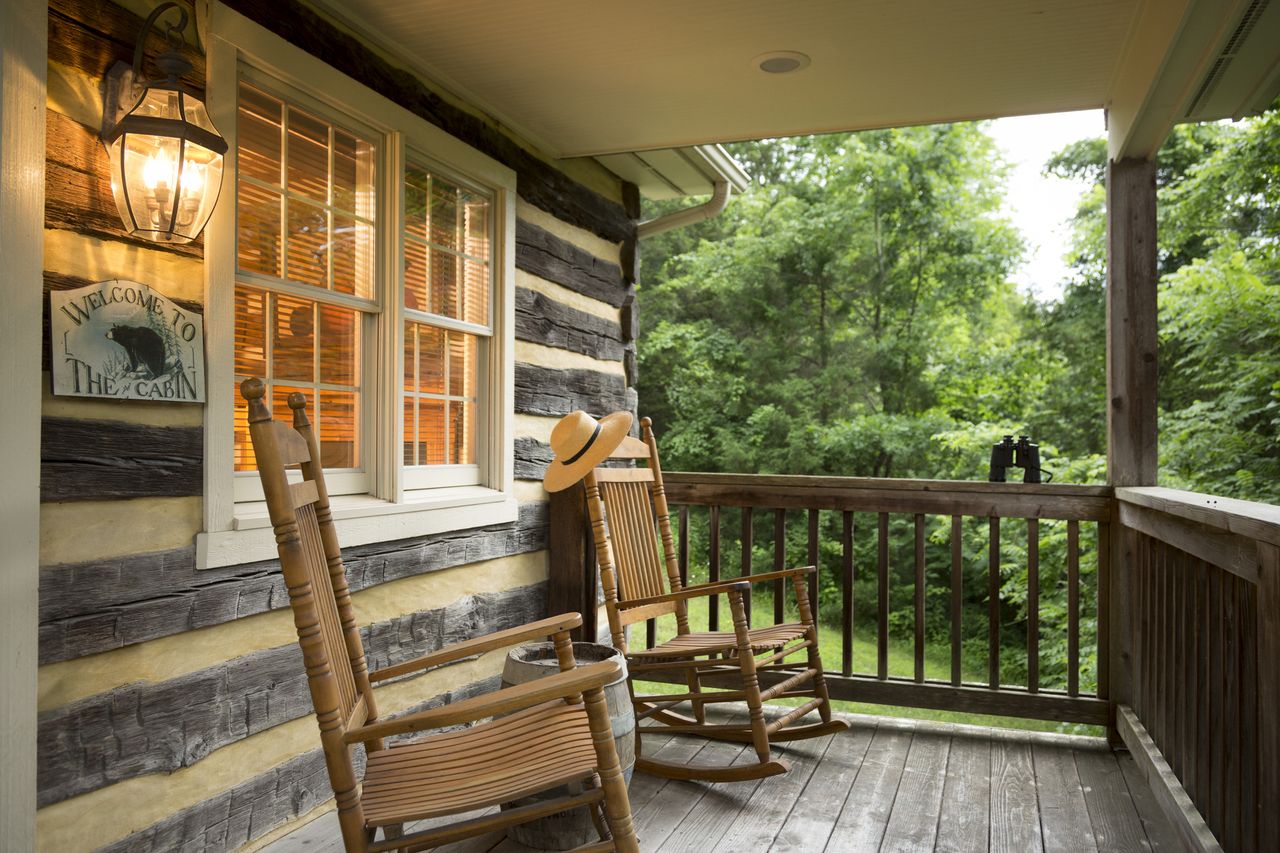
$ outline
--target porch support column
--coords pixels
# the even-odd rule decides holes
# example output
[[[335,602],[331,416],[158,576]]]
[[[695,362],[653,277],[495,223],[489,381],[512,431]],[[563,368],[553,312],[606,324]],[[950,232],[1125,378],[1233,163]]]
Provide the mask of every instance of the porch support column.
[[[5,267],[0,279],[0,450],[0,624],[0,790],[0,850],[35,850],[36,782],[36,705],[40,482],[41,341],[47,43],[48,8],[44,0],[3,0],[0,4],[0,173],[0,253]]]
[[[1108,272],[1106,322],[1108,481],[1112,486],[1149,486],[1157,483],[1157,331],[1155,162],[1136,158],[1109,162],[1107,174],[1107,230]],[[1132,563],[1135,552],[1134,536],[1120,526],[1113,512],[1109,594],[1109,697],[1113,712],[1117,703],[1131,704],[1133,678],[1130,624]]]
[[[1108,480],[1111,485],[1130,486],[1156,485],[1157,465],[1156,380],[1157,376],[1156,213],[1155,164],[1153,160],[1127,159],[1109,162],[1107,178],[1107,236],[1108,260],[1107,317],[1107,382]]]

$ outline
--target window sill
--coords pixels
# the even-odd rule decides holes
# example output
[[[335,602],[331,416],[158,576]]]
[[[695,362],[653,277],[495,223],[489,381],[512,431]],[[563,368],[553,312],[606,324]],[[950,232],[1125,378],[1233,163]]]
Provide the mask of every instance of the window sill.
[[[367,496],[339,496],[331,499],[331,509],[340,543],[344,547],[397,540],[515,521],[518,514],[518,504],[513,495],[477,486],[408,492],[403,502],[394,503]],[[275,558],[277,554],[275,538],[264,502],[237,504],[232,530],[199,533],[196,537],[196,565],[198,569],[225,567]]]

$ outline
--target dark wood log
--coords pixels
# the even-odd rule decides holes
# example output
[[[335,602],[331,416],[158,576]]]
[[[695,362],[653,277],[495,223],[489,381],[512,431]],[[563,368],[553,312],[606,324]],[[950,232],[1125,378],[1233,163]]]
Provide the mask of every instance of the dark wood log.
[[[635,226],[620,204],[591,191],[517,143],[494,124],[453,105],[427,87],[409,70],[400,68],[298,0],[282,0],[263,4],[257,0],[229,0],[228,6],[444,131],[516,171],[518,196],[554,216],[617,243],[634,234]]]
[[[41,499],[45,502],[201,495],[203,487],[203,430],[199,427],[164,427],[124,422],[47,417],[42,419],[41,446]]]
[[[105,560],[61,565],[42,569],[40,583],[40,662],[44,665],[234,620],[246,616],[289,607],[277,560],[206,570],[196,570],[194,548],[189,547]],[[394,580],[486,560],[546,549],[547,545],[547,505],[543,503],[522,504],[517,522],[410,539],[352,547],[343,551],[349,586],[353,592]]]
[[[541,481],[545,475],[547,466],[551,463],[554,455],[548,445],[531,437],[520,437],[515,439],[515,446],[514,475],[516,479]]]
[[[597,417],[619,410],[632,409],[623,377],[589,370],[573,369],[563,370],[521,363],[515,365],[515,409],[516,413],[560,417],[575,410],[582,410]]]
[[[46,110],[47,154],[45,180],[45,227],[72,231],[190,257],[203,257],[203,237],[189,244],[160,244],[129,235],[124,228],[110,186],[110,169],[105,148],[101,144],[96,131],[52,110]]]
[[[637,185],[628,181],[623,181],[621,185],[623,209],[626,215],[633,220],[638,220],[641,216],[641,208],[642,200],[640,191]]]
[[[527,272],[613,306],[620,307],[628,292],[623,284],[619,267],[590,253],[538,226],[517,218],[516,243],[516,267]]]
[[[624,350],[619,326],[598,316],[566,306],[541,293],[518,287],[515,293],[515,310],[516,314],[515,335],[518,339],[579,353],[603,360],[623,360]]]
[[[623,356],[623,361],[625,380],[628,387],[635,387],[638,383],[638,361],[636,347],[636,343],[630,343],[625,345]]]
[[[78,70],[95,79],[101,79],[116,62],[131,63],[138,34],[144,22],[142,18],[112,0],[52,0],[49,4],[49,59]],[[181,47],[182,54],[192,63],[192,71],[181,79],[198,95],[203,92],[206,74],[204,53],[189,43]],[[154,72],[153,58],[168,47],[160,27],[154,30],[144,50],[144,71]],[[163,20],[170,21],[174,13],[168,13]]]
[[[638,341],[640,332],[638,307],[634,290],[627,293],[621,306],[620,321],[622,340],[628,343]]]
[[[285,722],[313,713],[300,649],[295,643],[238,657],[215,666],[162,682],[130,684],[40,715],[38,737],[42,755],[37,782],[39,805],[44,806],[129,778],[191,766],[215,750]],[[375,669],[406,661],[454,642],[535,621],[546,614],[546,584],[540,583],[515,589],[464,597],[442,608],[408,614],[361,629],[370,669]]]
[[[207,800],[184,809],[101,849],[101,853],[138,853],[144,851],[199,850],[233,850],[265,835],[274,828],[306,813],[333,796],[321,749],[316,749],[293,758],[281,765],[218,794]],[[499,676],[461,686],[406,710],[407,714],[491,692],[499,687]],[[358,771],[363,772],[364,753],[357,752],[355,759]]]
[[[1157,464],[1157,341],[1156,190],[1154,161],[1127,159],[1107,165],[1108,294],[1107,299],[1107,375],[1108,481],[1120,486],[1147,486],[1156,484]]]

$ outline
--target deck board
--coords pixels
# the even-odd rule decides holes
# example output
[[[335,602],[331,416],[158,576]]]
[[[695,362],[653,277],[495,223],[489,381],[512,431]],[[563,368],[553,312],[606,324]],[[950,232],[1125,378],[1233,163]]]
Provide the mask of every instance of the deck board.
[[[703,853],[716,850],[785,853],[936,850],[1157,851],[1178,849],[1172,832],[1127,752],[1114,752],[1100,739],[851,715],[851,728],[842,734],[782,745],[777,751],[793,765],[789,774],[756,781],[715,785],[667,780],[637,774],[630,787],[637,831],[644,853]],[[718,763],[754,761],[754,750],[739,744],[647,734],[646,753],[668,760]],[[332,812],[263,848],[265,853],[336,853],[343,849]],[[443,853],[530,853],[530,849],[496,833],[439,849]]]

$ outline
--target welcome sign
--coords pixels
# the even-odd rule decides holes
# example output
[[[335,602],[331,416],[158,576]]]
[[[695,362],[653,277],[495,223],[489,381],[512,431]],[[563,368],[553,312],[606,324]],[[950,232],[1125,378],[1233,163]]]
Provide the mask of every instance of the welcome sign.
[[[50,292],[51,359],[54,394],[102,398],[180,402],[205,402],[203,316],[178,305],[148,285],[126,280],[111,280],[76,289]]]

